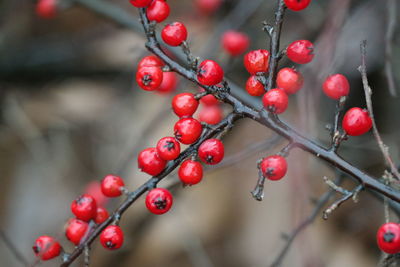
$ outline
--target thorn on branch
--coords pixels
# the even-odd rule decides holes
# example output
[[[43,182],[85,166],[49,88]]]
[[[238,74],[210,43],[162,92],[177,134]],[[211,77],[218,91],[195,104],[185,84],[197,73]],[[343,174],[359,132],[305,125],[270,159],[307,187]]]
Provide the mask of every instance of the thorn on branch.
[[[273,26],[269,24],[265,21],[263,23],[263,29],[262,27],[263,31],[264,31],[268,34],[271,39],[274,31],[274,26]]]

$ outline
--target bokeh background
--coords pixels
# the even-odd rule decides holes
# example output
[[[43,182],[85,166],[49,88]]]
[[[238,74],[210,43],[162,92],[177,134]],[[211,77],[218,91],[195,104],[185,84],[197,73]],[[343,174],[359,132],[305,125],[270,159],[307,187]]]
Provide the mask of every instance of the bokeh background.
[[[35,262],[31,247],[37,235],[48,234],[58,237],[67,251],[74,249],[64,236],[64,223],[72,216],[69,208],[71,201],[84,192],[92,181],[98,181],[108,173],[115,173],[123,176],[129,189],[133,190],[150,178],[137,170],[136,157],[139,151],[155,144],[159,138],[173,134],[173,125],[177,119],[169,105],[174,94],[160,94],[139,89],[134,78],[138,61],[148,53],[144,47],[145,38],[138,22],[138,12],[126,1],[97,0],[87,1],[61,1],[55,19],[41,19],[35,13],[35,1],[2,0],[0,7],[0,228],[29,262]],[[328,165],[302,151],[294,150],[289,157],[289,174],[279,182],[266,182],[264,202],[254,201],[250,194],[257,181],[256,159],[277,152],[286,143],[272,132],[251,121],[240,121],[224,139],[227,159],[246,151],[234,163],[208,170],[201,184],[191,187],[174,187],[175,202],[171,211],[163,216],[150,215],[147,211],[142,198],[124,214],[121,224],[127,237],[123,248],[113,252],[105,251],[98,242],[94,243],[91,253],[91,266],[193,266],[197,267],[226,266],[270,266],[285,244],[282,233],[289,233],[314,211],[313,201],[329,190],[322,178],[326,176],[332,179],[338,174]],[[391,61],[396,84],[400,65],[399,29],[394,28],[391,54],[385,56],[387,27],[395,0],[316,0],[303,12],[287,12],[283,28],[282,46],[298,39],[310,39],[316,47],[314,62],[298,68],[305,76],[305,87],[290,99],[290,108],[282,117],[303,134],[325,145],[329,145],[329,133],[324,127],[332,121],[335,103],[322,94],[321,86],[325,76],[334,73],[346,74],[351,84],[351,92],[347,107],[365,106],[360,75],[356,68],[360,65],[359,44],[365,38],[368,42],[368,74],[373,91],[373,100],[378,126],[396,162],[399,157],[400,106],[397,98],[391,95],[384,70],[387,59]],[[281,266],[377,266],[381,256],[375,242],[375,232],[384,219],[382,202],[367,192],[361,192],[358,203],[346,202],[326,221],[322,220],[320,211],[314,223],[295,240]],[[226,76],[239,86],[245,96],[244,84],[248,76],[242,64],[242,56],[232,59],[220,48],[220,37],[225,30],[234,29],[247,33],[251,40],[251,49],[268,48],[269,40],[262,28],[262,21],[273,22],[276,0],[225,0],[215,12],[203,13],[193,1],[170,1],[171,16],[156,29],[168,22],[181,21],[187,25],[191,49],[195,55],[216,60],[226,67]],[[340,152],[343,157],[367,172],[378,177],[383,173],[385,166],[373,136],[369,133],[361,137],[351,138],[341,146]],[[4,242],[0,242],[0,266],[21,266]],[[126,19],[127,27],[93,10],[93,3],[99,6],[109,3],[121,20]],[[175,92],[197,92],[198,88],[181,78]],[[174,173],[160,185],[167,186],[177,180]],[[107,202],[108,211],[112,211],[122,199]],[[356,184],[346,177],[343,187],[351,190]],[[57,266],[60,260],[52,260],[42,266]],[[250,102],[259,105],[259,99],[247,98]],[[280,66],[293,66],[286,59]],[[83,262],[77,261],[74,266],[81,266]],[[394,25],[398,24],[398,18],[394,16]]]

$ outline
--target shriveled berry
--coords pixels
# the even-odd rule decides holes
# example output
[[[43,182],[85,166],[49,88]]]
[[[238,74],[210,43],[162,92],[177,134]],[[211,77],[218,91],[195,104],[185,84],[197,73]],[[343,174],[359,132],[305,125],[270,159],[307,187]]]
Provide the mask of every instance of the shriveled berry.
[[[283,68],[279,72],[278,71],[276,83],[277,81],[277,87],[278,87],[284,90],[288,95],[296,93],[296,92],[302,88],[304,81],[303,77],[301,73],[292,68]]]
[[[183,184],[188,185],[193,185],[198,183],[202,180],[203,174],[203,168],[200,162],[188,159],[183,162],[180,167],[178,173],[178,175]]]
[[[285,5],[290,9],[294,11],[299,11],[304,9],[310,4],[311,0],[284,0]]]
[[[236,31],[230,30],[228,31],[227,31],[223,34],[221,42],[224,49],[226,51],[232,56],[237,56],[243,53],[248,49],[250,41],[249,42],[249,37],[244,33]]]
[[[65,234],[68,240],[72,242],[73,244],[78,245],[79,245],[83,237],[85,237],[88,231],[89,227],[88,223],[84,221],[77,219],[74,218],[69,220],[66,226]]]
[[[199,103],[198,101],[192,93],[182,93],[174,96],[172,100],[172,107],[175,114],[180,117],[189,117],[193,115],[196,111],[198,107]]]
[[[196,0],[195,3],[198,9],[204,14],[208,15],[213,13],[218,10],[222,3],[222,0]]]
[[[146,7],[150,4],[152,0],[130,0],[130,2],[134,7],[141,8]]]
[[[273,89],[264,94],[264,95],[262,99],[263,105],[267,110],[276,114],[280,114],[284,112],[286,109],[288,105],[288,97],[284,90],[280,89]]]
[[[107,220],[109,218],[109,214],[107,210],[103,207],[98,207],[97,210],[95,220],[94,218],[95,223],[100,224]]]
[[[113,225],[109,225],[101,232],[100,237],[100,242],[105,249],[112,250],[119,249],[123,244],[124,240],[124,236],[123,232],[119,226]]]
[[[153,0],[149,6],[148,7],[146,12],[147,16],[147,18],[151,21],[155,21],[159,23],[163,21],[169,16],[170,12],[170,8],[168,4],[165,0]]]
[[[122,195],[122,189],[125,185],[123,180],[121,177],[114,175],[110,174],[106,176],[102,179],[101,186],[101,190],[104,195],[108,197],[117,197],[121,195]]]
[[[222,120],[223,116],[223,112],[222,108],[218,105],[213,105],[215,106],[205,106],[200,110],[198,118],[200,122],[202,122],[213,125],[217,124]]]
[[[164,42],[169,45],[172,46],[177,46],[181,45],[184,41],[186,41],[188,33],[186,28],[185,25],[179,22],[173,22],[173,23],[166,25],[161,32],[161,36]]]
[[[175,160],[180,154],[180,143],[173,137],[164,137],[158,141],[157,146],[156,146],[158,154],[162,159],[167,161],[171,160]]]
[[[202,130],[202,126],[200,122],[195,119],[191,118],[183,118],[176,122],[176,123],[174,127],[174,134],[176,139],[180,142],[184,144],[191,144],[195,142],[200,137]]]
[[[163,72],[163,79],[161,85],[157,88],[157,92],[162,93],[169,93],[174,92],[178,84],[178,79],[176,73],[172,72]]]
[[[138,63],[137,69],[140,69],[144,67],[162,67],[165,65],[163,61],[158,57],[154,55],[150,55],[145,57]]]
[[[244,57],[244,65],[248,72],[253,75],[260,72],[267,72],[269,67],[269,59],[270,55],[268,51],[263,49],[258,49],[260,50],[254,50],[247,53]]]
[[[287,171],[287,163],[285,158],[281,156],[277,155],[272,155],[274,156],[269,156],[263,159],[260,166],[262,172],[264,176],[270,180],[278,180],[282,179],[285,175]]]
[[[378,230],[377,235],[377,243],[380,249],[386,253],[390,254],[394,254],[400,252],[400,228],[399,224],[391,222],[383,224]]]
[[[61,251],[61,246],[58,241],[54,238],[53,237],[44,235],[37,238],[33,247],[32,248],[36,256],[40,258],[40,259],[44,261],[49,260],[56,257],[60,255]]]
[[[371,119],[367,110],[356,107],[355,107],[348,110],[343,117],[342,126],[346,133],[351,136],[358,136],[363,134],[369,131],[372,127],[372,119]]]
[[[327,77],[323,84],[323,92],[329,97],[336,100],[340,99],[342,96],[346,96],[349,94],[350,88],[349,82],[345,76],[341,74],[334,74]]]
[[[88,221],[95,218],[96,214],[97,206],[95,199],[91,196],[86,194],[83,194],[72,202],[71,205],[71,209],[72,213],[76,216],[76,218],[84,221]]]
[[[44,19],[49,19],[54,18],[57,14],[57,1],[55,0],[40,0],[37,2],[36,9],[36,14],[40,17]]]
[[[155,176],[161,173],[165,167],[166,165],[166,161],[164,160],[159,156],[156,148],[148,148],[141,151],[138,156],[138,166],[140,170],[150,175]]]
[[[151,190],[150,190],[146,197],[145,202],[147,208],[151,213],[156,214],[158,215],[163,214],[169,211],[173,203],[173,199],[172,195],[167,189],[161,188],[155,188]]]
[[[292,61],[299,64],[304,64],[308,63],[312,61],[314,57],[314,47],[312,43],[310,41],[306,40],[297,40],[292,43],[288,46],[287,51],[286,53],[288,58]]]
[[[143,67],[139,69],[138,70],[136,74],[136,80],[139,86],[143,89],[147,91],[152,91],[158,89],[162,82],[163,78],[163,73],[160,67],[148,66],[150,67]]]
[[[208,139],[201,144],[198,150],[198,154],[199,158],[206,164],[211,165],[219,164],[217,163],[221,162],[224,156],[224,146],[222,142],[218,139]]]
[[[201,84],[209,86],[216,85],[222,81],[224,76],[224,72],[222,68],[221,68],[219,64],[212,60],[203,60],[205,61],[201,62],[198,68],[197,77],[198,80]]]
[[[261,96],[264,92],[265,94],[265,89],[263,85],[257,78],[257,76],[253,75],[251,76],[250,76],[246,83],[246,87],[245,85],[246,90],[250,95],[255,96]]]

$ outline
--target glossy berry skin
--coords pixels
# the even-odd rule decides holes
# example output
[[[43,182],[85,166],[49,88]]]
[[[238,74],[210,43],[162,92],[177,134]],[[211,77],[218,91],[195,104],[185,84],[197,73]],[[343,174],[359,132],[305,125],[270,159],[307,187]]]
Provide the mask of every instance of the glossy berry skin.
[[[161,36],[164,42],[169,45],[172,46],[178,46],[182,44],[182,42],[186,41],[187,40],[187,36],[188,34],[185,25],[179,22],[173,22],[173,23],[166,25],[161,32]]]
[[[183,118],[176,122],[176,123],[174,127],[174,134],[176,139],[180,142],[184,144],[191,144],[195,142],[200,137],[202,130],[202,126],[200,122],[195,119],[191,118]]]
[[[150,4],[152,0],[130,0],[130,3],[135,7],[139,8],[146,7]]]
[[[198,118],[200,122],[202,122],[213,125],[217,124],[222,120],[223,116],[223,112],[222,108],[218,105],[213,105],[215,106],[206,106],[204,107],[200,110]]]
[[[183,184],[188,185],[194,185],[198,183],[202,180],[203,174],[203,168],[201,164],[197,161],[195,161],[188,159],[183,162],[180,167],[178,173],[178,175]]]
[[[150,21],[155,21],[159,23],[163,21],[169,16],[170,12],[170,8],[168,4],[165,0],[153,0],[149,6],[148,7],[146,12],[147,16]]]
[[[288,58],[292,61],[299,64],[306,64],[312,61],[314,57],[314,48],[313,44],[309,41],[307,40],[297,40],[290,44],[287,49],[286,53]]]
[[[367,132],[371,129],[372,125],[372,119],[371,119],[367,110],[356,107],[355,107],[348,110],[343,117],[342,126],[346,133],[351,136],[358,136],[363,134]]]
[[[104,208],[102,207],[98,207],[97,209],[96,216],[94,220],[96,224],[100,224],[107,220],[109,216],[109,215],[108,211]]]
[[[136,80],[139,86],[143,89],[147,91],[153,91],[157,89],[158,89],[162,82],[163,78],[163,73],[160,67],[148,66],[150,67],[143,67],[138,69],[136,75]]]
[[[189,117],[193,115],[196,111],[198,107],[199,103],[199,102],[192,93],[182,93],[174,96],[172,100],[172,107],[175,114],[179,117]]]
[[[61,251],[61,247],[58,241],[56,241],[53,237],[49,236],[41,236],[36,239],[34,246],[32,248],[36,256],[40,258],[40,259],[44,261],[49,260],[56,257],[60,255]]]
[[[96,214],[97,206],[95,199],[91,196],[86,194],[83,194],[72,202],[71,206],[71,210],[72,212],[76,217],[76,218],[84,221],[88,221],[95,218]]]
[[[276,84],[277,82],[277,87],[284,90],[288,95],[296,93],[296,92],[302,88],[304,81],[303,77],[300,72],[299,72],[292,68],[283,68],[278,72],[277,77]]]
[[[165,65],[163,61],[158,57],[154,55],[150,55],[145,57],[138,63],[137,69],[140,69],[144,67],[161,67]]]
[[[121,190],[125,185],[123,180],[121,177],[114,175],[110,174],[106,176],[102,179],[101,186],[101,190],[104,195],[108,197],[117,197],[122,195],[122,190]]]
[[[180,154],[180,143],[173,137],[164,137],[158,141],[156,148],[159,156],[164,160],[168,161],[171,160],[175,160]]]
[[[263,159],[260,166],[262,172],[264,176],[270,180],[278,180],[282,179],[285,175],[287,171],[287,163],[285,158],[281,156],[277,155],[272,155],[274,156],[269,156]]]
[[[329,97],[333,99],[338,100],[343,96],[347,96],[349,94],[350,88],[349,82],[345,76],[341,74],[334,74],[328,77],[327,77],[323,84],[323,92]]]
[[[156,148],[148,148],[143,150],[139,153],[138,160],[138,166],[140,170],[150,175],[155,176],[161,173],[165,167],[166,165],[166,161],[164,160],[159,156]]]
[[[158,215],[163,214],[169,211],[173,203],[173,199],[172,195],[167,189],[161,188],[155,188],[151,190],[150,190],[146,197],[145,202],[147,209],[152,213]]]
[[[263,85],[257,78],[257,76],[253,75],[251,76],[250,76],[246,83],[246,87],[245,85],[246,90],[250,95],[255,96],[260,96],[265,93],[265,89]]]
[[[173,72],[163,72],[163,79],[161,85],[157,88],[157,92],[162,93],[164,94],[174,92],[178,84],[178,80],[177,75]]]
[[[280,89],[272,89],[263,95],[262,101],[264,106],[267,110],[276,114],[280,114],[284,112],[286,109],[288,105],[288,97],[284,90]]]
[[[209,86],[216,85],[222,81],[224,76],[224,72],[222,68],[221,68],[219,64],[212,60],[206,60],[202,62],[201,62],[198,68],[197,78],[198,80],[201,84]]]
[[[196,0],[195,5],[196,3],[197,8],[204,14],[206,14],[208,15],[213,13],[216,12],[221,5],[222,4],[222,0]]]
[[[54,18],[57,14],[57,5],[56,0],[39,0],[36,6],[36,14],[40,17],[44,19],[49,19]]]
[[[249,38],[246,34],[241,32],[230,30],[224,33],[221,41],[223,49],[227,52],[232,56],[237,56],[244,53],[248,48],[250,43]]]
[[[222,142],[218,139],[208,139],[201,144],[198,150],[198,154],[199,158],[206,164],[211,165],[219,164],[217,163],[221,162],[224,156],[224,146]]]
[[[400,250],[400,228],[399,224],[390,222],[384,224],[378,229],[377,236],[377,243],[380,249],[386,253],[390,254],[394,254],[399,252]]]
[[[101,232],[100,237],[100,242],[104,248],[105,248],[109,250],[115,250],[120,248],[123,244],[124,240],[124,236],[123,232],[119,226],[113,225],[109,225]]]
[[[270,55],[268,51],[263,49],[258,49],[260,50],[254,50],[247,53],[244,57],[244,65],[248,72],[253,75],[260,72],[263,73],[263,72],[267,72],[269,67],[269,59]]]
[[[299,11],[304,9],[310,4],[311,0],[284,0],[284,2],[287,7],[288,8],[294,11]]]
[[[72,242],[73,244],[78,245],[80,244],[82,238],[86,235],[89,228],[89,227],[88,223],[78,219],[70,219],[67,224],[65,232],[65,234],[68,240]]]

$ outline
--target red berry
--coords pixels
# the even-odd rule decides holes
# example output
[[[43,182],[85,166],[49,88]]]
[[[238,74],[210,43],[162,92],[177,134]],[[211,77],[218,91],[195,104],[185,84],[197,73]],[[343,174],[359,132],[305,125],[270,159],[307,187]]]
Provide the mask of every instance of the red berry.
[[[206,164],[211,165],[219,164],[217,163],[221,162],[224,156],[224,146],[222,142],[218,139],[208,139],[201,144],[198,150],[198,154],[199,158]]]
[[[327,77],[323,84],[323,90],[326,95],[331,98],[337,100],[341,98],[343,96],[347,96],[349,93],[350,87],[349,83],[347,79],[344,75],[340,74],[334,74],[328,77]]]
[[[145,172],[150,175],[155,176],[161,173],[162,172],[166,165],[166,161],[161,158],[158,154],[156,148],[148,148],[141,151],[138,156],[138,166],[141,171]]]
[[[197,79],[201,84],[209,86],[215,85],[219,83],[223,80],[224,75],[224,71],[223,70],[220,66],[219,64],[212,60],[206,60],[202,62],[201,62],[198,69]]]
[[[163,29],[161,33],[162,38],[165,43],[171,46],[178,46],[182,44],[182,42],[186,41],[188,33],[186,28],[185,25],[179,22],[173,22],[173,23],[166,25]]]
[[[36,14],[40,17],[46,19],[50,19],[55,17],[57,13],[57,4],[56,0],[39,0],[36,6]]]
[[[284,90],[280,89],[273,89],[264,94],[264,95],[262,99],[263,104],[265,108],[269,111],[274,113],[277,114],[283,113],[286,109],[288,105],[288,97]]]
[[[146,197],[145,202],[147,208],[151,213],[156,214],[158,215],[163,214],[169,211],[173,203],[173,201],[172,194],[167,190],[163,188],[156,188],[151,190],[150,190]]]
[[[400,228],[399,224],[390,222],[382,225],[379,229],[377,233],[377,242],[380,249],[386,253],[390,254],[394,254],[399,252],[400,250]]]
[[[278,71],[276,83],[277,81],[277,87],[278,87],[284,90],[288,95],[296,93],[298,90],[302,88],[304,81],[303,77],[300,72],[299,72],[292,68],[283,68],[279,72]]]
[[[92,181],[87,185],[85,190],[85,194],[91,195],[96,201],[96,203],[98,206],[102,206],[106,204],[108,201],[108,197],[105,196],[102,191],[101,187],[101,183],[98,181]]]
[[[191,118],[183,118],[176,122],[176,123],[174,127],[174,134],[176,139],[180,142],[184,144],[191,144],[195,142],[200,137],[202,130],[202,126],[200,122],[195,119]]]
[[[143,7],[147,7],[150,3],[153,0],[130,0],[130,3],[135,7],[141,8]]]
[[[355,107],[348,110],[343,117],[342,126],[346,133],[351,136],[358,136],[363,134],[367,132],[371,129],[372,125],[372,119],[371,119],[367,110],[356,107]]]
[[[217,124],[222,120],[223,116],[223,112],[222,108],[218,105],[213,105],[215,106],[206,106],[204,107],[200,110],[198,118],[200,122],[202,122],[213,125]]]
[[[45,261],[56,257],[60,255],[61,249],[61,247],[58,241],[56,241],[53,237],[49,236],[41,236],[36,239],[34,246],[32,248],[36,256]]]
[[[104,208],[102,207],[98,207],[97,209],[96,216],[94,220],[97,224],[101,224],[102,223],[108,219],[109,215],[108,211]]]
[[[198,107],[199,103],[198,101],[192,93],[182,93],[174,96],[172,100],[172,107],[175,114],[180,117],[188,117],[193,115],[196,111]]]
[[[86,194],[83,194],[72,202],[71,206],[71,210],[72,212],[76,217],[76,218],[84,221],[88,221],[95,218],[96,214],[97,206],[95,199],[91,196]]]
[[[180,154],[180,145],[178,141],[173,137],[164,137],[158,141],[157,146],[156,146],[158,154],[162,159],[167,161],[171,160],[175,160]]]
[[[272,155],[274,156],[269,156],[263,159],[260,166],[262,172],[264,176],[270,180],[278,180],[282,179],[285,175],[287,171],[287,163],[285,158],[281,156],[277,155]]]
[[[314,57],[314,47],[312,43],[310,41],[306,40],[297,40],[292,43],[288,46],[287,51],[286,53],[288,58],[292,61],[299,64],[305,64],[311,62]]]
[[[209,14],[213,13],[218,10],[222,3],[222,0],[196,0],[196,5],[197,7],[202,13]]]
[[[139,69],[138,70],[136,74],[136,80],[139,86],[143,89],[148,91],[152,91],[158,89],[162,82],[163,78],[163,73],[160,67],[148,66],[150,67],[143,67]]]
[[[204,96],[200,99],[200,101],[201,103],[208,106],[212,106],[218,104],[219,102],[217,98],[213,95],[212,94],[208,94]],[[205,90],[202,88],[200,88],[200,92],[204,92]]]
[[[163,79],[161,84],[158,88],[157,91],[161,93],[168,93],[173,92],[176,88],[178,83],[178,79],[176,74],[173,72],[163,72]]]
[[[258,49],[260,50],[254,50],[247,53],[244,57],[244,65],[248,72],[253,75],[260,72],[267,72],[269,67],[269,56],[270,56],[268,51],[263,49]]]
[[[169,5],[164,1],[166,0],[153,0],[147,9],[147,16],[150,21],[155,21],[159,23],[163,21],[168,17],[170,13],[170,9]]]
[[[287,7],[288,8],[294,11],[299,11],[304,9],[310,4],[311,0],[284,0],[284,2]]]
[[[222,46],[229,54],[233,56],[237,56],[243,53],[248,49],[250,41],[249,40],[248,36],[244,33],[236,31],[230,30],[224,33],[222,37]]]
[[[188,159],[183,162],[180,167],[178,173],[180,180],[186,185],[193,185],[198,183],[202,180],[203,174],[203,169],[201,164],[197,161],[190,160]]]
[[[73,243],[73,244],[78,245],[80,244],[82,238],[85,237],[88,231],[89,227],[88,223],[78,219],[73,218],[68,221],[65,232],[67,239]]]
[[[112,250],[119,249],[122,245],[124,241],[124,236],[123,232],[119,226],[113,225],[109,225],[101,232],[100,237],[100,241],[103,247],[107,249]]]
[[[102,179],[101,186],[101,190],[104,195],[108,197],[117,197],[123,194],[121,189],[125,186],[123,179],[121,177],[114,175],[110,174],[106,176]]]
[[[138,63],[137,69],[140,69],[144,67],[160,67],[164,66],[164,62],[158,57],[154,55],[150,55],[145,57]]]
[[[265,89],[263,85],[257,78],[257,76],[253,75],[251,76],[250,76],[246,83],[246,89],[249,94],[253,96],[261,96],[264,92],[265,94]]]

